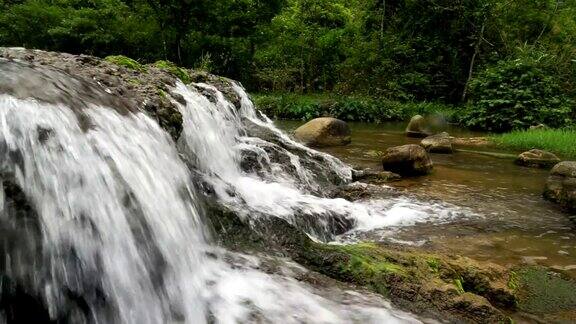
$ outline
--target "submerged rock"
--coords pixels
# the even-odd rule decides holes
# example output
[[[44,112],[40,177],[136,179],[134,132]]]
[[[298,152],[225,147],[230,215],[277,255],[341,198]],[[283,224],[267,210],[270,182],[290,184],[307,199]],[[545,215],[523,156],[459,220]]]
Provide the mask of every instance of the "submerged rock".
[[[378,184],[383,183],[400,180],[401,176],[395,173],[388,171],[379,171],[367,169],[363,170],[354,170],[352,174],[352,181],[361,181]]]
[[[430,173],[433,167],[433,164],[428,154],[425,149],[418,145],[412,144],[388,148],[382,159],[384,169],[390,171],[403,175],[424,175]]]
[[[453,146],[487,146],[492,144],[492,142],[486,137],[473,137],[467,138],[451,137],[451,141]]]
[[[421,145],[429,152],[434,153],[453,153],[452,141],[449,134],[445,132],[427,137],[421,141]]]
[[[412,117],[407,127],[405,132],[408,137],[412,137],[423,138],[432,135],[432,132],[428,128],[427,121],[423,116],[419,115],[414,115],[416,116]]]
[[[308,146],[316,147],[329,146],[335,146],[346,145],[351,142],[351,132],[349,127],[346,122],[334,118],[326,117],[314,119],[296,129],[294,133],[295,138]]]
[[[547,180],[544,192],[544,197],[549,200],[555,202],[568,209],[576,212],[576,161],[564,161],[555,165],[550,174]]]
[[[533,149],[526,152],[521,153],[516,160],[515,163],[519,165],[524,166],[538,168],[551,168],[555,165],[561,161],[555,154],[545,151],[537,149]]]

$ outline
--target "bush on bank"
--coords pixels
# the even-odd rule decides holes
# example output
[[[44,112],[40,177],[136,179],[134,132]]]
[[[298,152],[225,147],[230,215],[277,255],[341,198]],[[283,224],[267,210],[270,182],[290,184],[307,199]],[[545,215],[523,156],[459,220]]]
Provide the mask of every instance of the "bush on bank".
[[[329,116],[347,121],[380,123],[381,122],[406,120],[417,114],[441,114],[449,118],[454,110],[453,106],[429,102],[402,102],[379,98],[317,94],[313,95],[285,94],[257,94],[252,96],[256,105],[259,109],[270,117],[278,119],[307,120],[323,116]]]

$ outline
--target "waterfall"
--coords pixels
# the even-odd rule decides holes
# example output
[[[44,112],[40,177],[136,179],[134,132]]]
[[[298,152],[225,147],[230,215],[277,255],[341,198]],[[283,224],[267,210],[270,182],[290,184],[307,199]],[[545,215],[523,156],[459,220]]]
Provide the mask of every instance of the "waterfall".
[[[234,93],[240,98],[240,107],[235,107],[216,87],[205,84],[194,84],[189,86],[179,83],[173,91],[185,98],[186,104],[177,103],[184,118],[183,144],[189,160],[203,173],[205,181],[210,184],[220,201],[245,217],[280,217],[302,228],[313,237],[324,240],[332,240],[335,234],[341,234],[351,229],[362,230],[410,225],[419,222],[450,219],[464,216],[457,208],[443,204],[424,203],[404,197],[399,197],[361,202],[352,202],[342,199],[324,198],[322,190],[317,190],[317,185],[330,178],[335,179],[331,183],[345,183],[351,180],[351,169],[340,161],[328,155],[308,148],[294,141],[274,126],[273,122],[263,115],[259,115],[244,89],[233,82]],[[255,162],[256,166],[243,167],[246,157]]]
[[[199,278],[202,273],[204,236],[192,189],[188,183],[189,175],[185,165],[181,162],[170,138],[156,123],[142,114],[123,116],[106,107],[92,107],[84,112],[91,123],[90,129],[83,129],[73,111],[66,106],[45,104],[30,100],[22,100],[3,95],[0,98],[0,132],[4,154],[13,158],[5,161],[2,170],[13,175],[16,183],[24,192],[39,213],[41,230],[42,257],[36,265],[38,273],[47,273],[45,278],[37,278],[36,285],[43,285],[43,296],[51,306],[50,313],[54,317],[69,294],[84,296],[93,310],[98,307],[98,293],[104,293],[103,297],[117,312],[118,320],[127,323],[160,323],[167,312],[182,312],[190,322],[198,322],[203,316],[202,305],[196,302],[202,288]],[[26,272],[29,265],[16,263],[16,254],[12,271],[17,276]],[[107,322],[99,312],[86,315],[100,322]]]
[[[154,120],[139,112],[122,112],[106,105],[83,100],[73,89],[67,89],[68,104],[0,94],[0,249],[4,255],[0,263],[0,324],[16,317],[39,321],[37,315],[46,313],[43,319],[65,323],[319,323],[418,323],[413,316],[393,309],[385,300],[368,292],[361,294],[334,287],[314,287],[294,279],[307,271],[284,260],[274,260],[274,264],[282,264],[281,269],[274,273],[260,271],[262,260],[221,250],[210,244],[210,237],[206,234],[201,209],[197,206],[192,174],[180,156],[172,139]],[[189,103],[197,108],[194,112],[183,109],[206,124],[192,124],[186,121],[188,144],[221,197],[227,194],[224,184],[233,179],[238,187],[266,185],[267,190],[283,190],[290,185],[295,196],[316,190],[313,180],[317,175],[304,168],[296,155],[289,156],[295,172],[290,176],[270,158],[267,163],[269,180],[278,179],[279,184],[244,177],[239,164],[243,144],[266,158],[257,138],[237,140],[245,135],[237,122],[241,116],[254,113],[254,109],[216,112],[202,108],[214,105],[204,97],[185,92]],[[341,176],[345,176],[346,167],[336,159],[302,148],[305,153],[338,166]],[[189,132],[207,132],[202,141],[192,140]],[[272,127],[268,121],[256,121],[267,127]],[[82,108],[68,106],[82,101]],[[223,97],[217,97],[219,104],[225,104]]]

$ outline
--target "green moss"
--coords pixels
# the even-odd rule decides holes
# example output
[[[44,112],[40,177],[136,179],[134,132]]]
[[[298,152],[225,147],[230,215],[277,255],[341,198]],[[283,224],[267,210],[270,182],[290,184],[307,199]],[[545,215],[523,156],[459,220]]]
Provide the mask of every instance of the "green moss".
[[[370,274],[385,273],[405,274],[405,270],[403,266],[393,263],[384,255],[382,253],[375,244],[369,243],[359,243],[361,244],[337,246],[337,249],[350,255],[350,268],[357,271]]]
[[[507,285],[510,289],[515,291],[516,290],[519,288],[519,279],[518,275],[515,271],[511,271],[509,275],[508,285]]]
[[[436,258],[431,257],[426,260],[426,261],[430,269],[433,273],[438,273],[440,269],[440,260]]]
[[[463,285],[463,281],[462,278],[457,278],[453,280],[453,282],[457,289],[460,294],[461,292],[461,294],[465,292]]]
[[[323,265],[331,267],[330,273],[336,278],[370,287],[375,291],[384,295],[388,295],[389,291],[389,284],[392,278],[405,277],[409,274],[407,270],[403,265],[397,263],[388,255],[374,244],[370,243],[364,243],[352,245],[327,245],[314,243],[314,248],[324,257],[330,262],[324,262]]]
[[[190,75],[186,69],[179,67],[175,64],[169,61],[163,60],[161,60],[154,63],[154,66],[158,68],[166,71],[180,79],[183,83],[188,84],[192,82],[192,79]]]
[[[132,59],[125,56],[119,55],[115,55],[117,56],[109,56],[105,58],[105,60],[111,63],[128,68],[128,69],[140,71],[145,71],[145,67],[143,65],[136,61]]]
[[[526,312],[539,314],[546,313],[551,313],[568,310],[572,310],[576,309],[576,282],[562,277],[560,274],[548,271],[546,268],[536,267],[531,267],[516,271],[517,278],[517,283],[512,284],[517,287],[516,291],[519,299],[518,307]]]
[[[164,90],[160,89],[158,89],[158,95],[163,98],[166,98],[167,96],[166,92]]]

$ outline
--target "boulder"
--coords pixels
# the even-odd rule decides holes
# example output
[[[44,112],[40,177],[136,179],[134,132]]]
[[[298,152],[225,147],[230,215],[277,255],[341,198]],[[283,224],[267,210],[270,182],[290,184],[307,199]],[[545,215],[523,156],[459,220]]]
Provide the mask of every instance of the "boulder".
[[[425,149],[418,145],[412,144],[389,148],[385,153],[382,159],[384,170],[391,171],[403,175],[422,175],[430,173],[433,167],[433,164],[428,154]]]
[[[442,132],[442,133],[434,135],[427,137],[421,141],[421,146],[425,148],[427,152],[436,153],[453,153],[452,141],[450,136],[447,132]]]
[[[551,171],[546,183],[546,187],[544,193],[544,197],[549,200],[555,202],[568,209],[576,212],[576,161],[564,161],[555,165]]]
[[[412,117],[405,131],[406,135],[409,137],[423,138],[428,136],[432,134],[428,128],[426,119],[420,115],[416,115]]]
[[[519,165],[524,166],[538,168],[543,168],[547,169],[551,168],[555,165],[561,161],[557,156],[552,153],[545,151],[537,149],[533,149],[526,152],[521,153],[516,160],[515,163]]]
[[[349,127],[346,122],[334,118],[326,117],[314,119],[296,129],[294,133],[295,138],[308,146],[316,147],[348,145],[351,141],[351,132]]]

